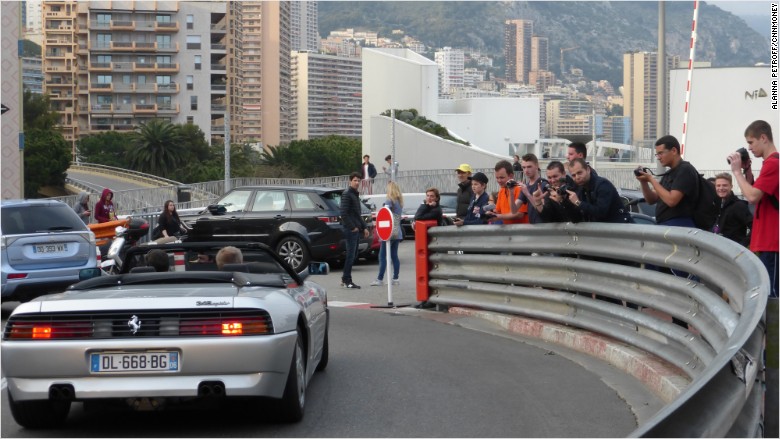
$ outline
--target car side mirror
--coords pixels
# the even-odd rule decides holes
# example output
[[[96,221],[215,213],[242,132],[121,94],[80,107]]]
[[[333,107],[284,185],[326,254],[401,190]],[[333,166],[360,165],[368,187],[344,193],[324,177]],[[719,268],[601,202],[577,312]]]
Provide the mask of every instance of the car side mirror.
[[[325,262],[314,262],[309,264],[308,273],[312,275],[327,275],[330,271],[329,264]]]
[[[84,268],[79,271],[79,280],[82,281],[102,276],[102,272],[100,268],[94,267],[96,268]]]
[[[222,215],[226,214],[226,207],[223,205],[216,204],[214,205],[209,205],[208,208],[209,212],[213,215],[217,216],[218,215]]]

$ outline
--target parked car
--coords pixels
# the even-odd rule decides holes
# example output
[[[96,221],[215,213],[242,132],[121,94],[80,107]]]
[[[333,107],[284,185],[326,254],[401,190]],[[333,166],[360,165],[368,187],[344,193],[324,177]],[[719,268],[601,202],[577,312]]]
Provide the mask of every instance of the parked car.
[[[187,235],[186,241],[252,241],[264,243],[272,248],[296,271],[303,269],[312,261],[334,262],[345,258],[345,247],[340,220],[340,199],[343,189],[319,187],[285,186],[269,186],[240,187],[232,189],[196,217],[183,219],[192,230]],[[360,251],[368,249],[372,238],[360,238]]]
[[[622,189],[618,189],[619,194],[625,206],[630,209],[630,214],[636,223],[641,224],[656,224],[655,217],[655,207],[646,203],[643,194],[640,190]]]
[[[426,193],[403,193],[404,203],[402,212],[401,225],[405,239],[414,239],[414,217],[419,207],[425,199]],[[440,204],[443,212],[443,216],[448,224],[452,224],[452,220],[456,215],[456,211],[455,207],[456,201],[453,195],[448,192],[446,196],[442,195]],[[386,199],[386,194],[376,194],[374,195],[364,196],[362,199],[367,205],[371,207],[373,216],[376,217],[376,212],[382,205]]]
[[[329,314],[326,289],[296,273],[268,246],[254,243],[230,243],[240,247],[246,263],[231,264],[218,271],[212,261],[197,259],[176,266],[176,272],[137,272],[140,267],[132,267],[129,273],[101,277],[99,268],[83,270],[83,277],[98,276],[73,285],[62,293],[43,297],[17,307],[8,318],[0,348],[10,410],[16,422],[26,428],[52,428],[64,424],[72,402],[115,400],[137,410],[160,409],[172,402],[230,397],[261,397],[278,399],[281,420],[295,422],[303,418],[307,385],[316,371],[324,370],[328,363]],[[134,247],[128,251],[127,268],[151,249],[207,255],[215,248],[214,243],[174,243]],[[315,272],[328,273],[317,264]]]
[[[42,200],[4,200],[0,206],[0,232],[2,263],[2,301],[26,301],[41,295],[62,291],[79,280],[80,269],[98,267],[98,257],[95,235],[87,227],[69,205],[58,201]]]

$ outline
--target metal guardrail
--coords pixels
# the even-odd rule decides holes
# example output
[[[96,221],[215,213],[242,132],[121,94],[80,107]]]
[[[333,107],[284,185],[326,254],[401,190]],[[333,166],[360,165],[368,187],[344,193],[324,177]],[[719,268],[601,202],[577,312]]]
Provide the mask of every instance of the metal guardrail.
[[[429,230],[429,274],[430,302],[442,305],[471,307],[561,323],[603,334],[641,349],[674,365],[690,377],[691,382],[680,395],[631,434],[638,437],[703,437],[721,436],[754,437],[761,434],[760,411],[763,393],[758,372],[761,368],[764,327],[762,316],[767,303],[769,280],[764,266],[749,250],[727,239],[697,229],[627,224],[586,223],[566,224],[446,227],[434,227]],[[591,298],[591,294],[606,296],[658,311],[685,321],[691,329],[670,322],[658,315]],[[689,280],[644,267],[647,265],[672,268],[694,274],[699,280]]]
[[[136,171],[120,168],[97,164],[80,163],[72,162],[70,166],[74,171],[95,172],[115,176],[119,175],[123,177],[132,179],[146,183],[159,186],[164,185],[182,185],[183,183],[157,176]]]

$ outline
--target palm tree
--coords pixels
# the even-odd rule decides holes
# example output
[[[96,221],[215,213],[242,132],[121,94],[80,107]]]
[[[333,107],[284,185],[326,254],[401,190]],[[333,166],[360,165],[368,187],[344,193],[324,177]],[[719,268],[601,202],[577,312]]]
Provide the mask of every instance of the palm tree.
[[[158,119],[154,119],[146,123],[141,123],[134,133],[133,144],[128,154],[130,164],[135,170],[159,176],[166,177],[181,164],[185,151],[181,150],[179,143],[180,134],[176,126],[169,122]]]

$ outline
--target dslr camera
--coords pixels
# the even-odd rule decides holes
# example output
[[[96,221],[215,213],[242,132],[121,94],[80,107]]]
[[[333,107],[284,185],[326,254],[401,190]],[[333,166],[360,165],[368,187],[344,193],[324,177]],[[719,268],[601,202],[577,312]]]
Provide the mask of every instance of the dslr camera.
[[[642,172],[648,173],[652,173],[650,169],[646,167],[641,167],[633,170],[634,174],[634,175],[638,177],[642,175]]]
[[[742,164],[746,163],[750,160],[748,150],[747,152],[746,148],[742,147],[743,148],[739,148],[736,152],[740,153],[740,157]],[[727,162],[730,166],[731,160],[727,157]]]
[[[557,188],[557,193],[562,197],[567,197],[568,195],[568,190],[575,190],[567,184],[564,184]]]
[[[519,184],[517,181],[513,180],[508,180],[506,184],[507,189],[508,188],[512,188],[518,185]]]

